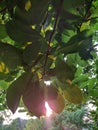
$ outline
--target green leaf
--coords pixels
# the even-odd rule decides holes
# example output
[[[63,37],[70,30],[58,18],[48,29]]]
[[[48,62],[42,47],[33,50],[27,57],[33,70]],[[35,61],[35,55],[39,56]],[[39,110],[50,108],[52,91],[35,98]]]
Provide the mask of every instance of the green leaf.
[[[6,29],[9,36],[14,40],[18,42],[31,42],[35,39],[39,39],[41,37],[39,32],[35,31],[37,30],[32,29],[32,26],[28,25],[30,26],[25,25],[19,21],[11,20],[13,21],[9,21],[6,25]]]
[[[43,54],[41,53],[45,53],[47,44],[45,40],[41,37],[40,38],[36,38],[36,40],[34,37],[32,44],[29,45],[24,49],[23,54],[23,58],[24,62],[30,66],[32,66],[40,55],[40,53]],[[42,47],[45,46],[45,48]]]
[[[49,0],[45,1],[45,0],[40,1],[36,1],[32,0],[34,1],[31,0],[31,8],[27,11],[25,10],[25,6],[23,10],[22,8],[17,6],[15,10],[15,18],[20,20],[20,22],[27,25],[31,25],[40,24],[43,20],[46,13]]]
[[[0,62],[2,66],[3,64],[2,69],[4,70],[5,68],[5,72],[10,71],[16,69],[17,69],[18,66],[21,66],[21,51],[18,49],[8,44],[6,44],[0,43]]]
[[[74,78],[75,79],[71,82],[75,83],[79,83],[84,82],[88,80],[88,75],[85,75],[81,74],[83,75],[78,75],[78,77]]]
[[[67,43],[70,39],[72,37],[77,33],[73,30],[66,30],[68,29],[64,30],[64,32],[62,34],[62,41],[63,43]]]
[[[77,8],[83,7],[85,3],[83,2],[85,1],[79,0],[72,1],[70,0],[64,0],[63,5],[63,9],[67,11],[68,12],[69,12],[73,14],[78,14],[78,12]]]
[[[66,55],[72,53],[78,52],[78,46],[81,42],[83,40],[82,37],[81,39],[79,35],[75,35],[69,39],[68,42],[62,45],[61,48],[59,48],[58,52],[63,53]]]
[[[72,69],[72,66],[71,66],[63,60],[59,58],[57,58],[56,61],[55,65],[56,67],[56,75],[59,80],[64,83],[66,83],[67,80],[73,80],[74,78],[74,72],[75,74],[74,70],[74,66]]]
[[[97,98],[98,96],[98,90],[96,89],[92,89],[92,91],[91,89],[89,93],[90,95],[91,96],[94,98]]]
[[[93,59],[93,55],[92,57],[91,52],[93,49],[92,45],[93,47],[92,43],[93,45],[92,40],[92,36],[91,36],[89,37],[88,37],[82,41],[80,45],[79,44],[79,49],[78,47],[80,57],[84,60]]]
[[[0,90],[2,90],[6,89],[8,85],[7,82],[6,82],[3,80],[1,80],[0,83]]]
[[[20,99],[26,86],[29,82],[30,78],[31,80],[32,74],[30,73],[24,73],[17,79],[8,87],[6,96],[7,104],[10,110],[11,110],[14,114],[19,104]]]
[[[0,39],[4,39],[7,35],[6,30],[4,25],[0,25],[0,32],[3,32],[1,33],[0,34]]]

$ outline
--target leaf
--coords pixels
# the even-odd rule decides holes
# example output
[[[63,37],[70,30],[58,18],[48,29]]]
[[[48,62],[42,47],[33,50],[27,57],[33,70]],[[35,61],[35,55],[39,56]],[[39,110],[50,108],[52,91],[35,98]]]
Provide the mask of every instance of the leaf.
[[[40,88],[39,83],[38,81],[34,82],[36,81],[32,81],[33,79],[30,81],[23,94],[23,97],[22,98],[25,105],[28,109],[28,110],[31,114],[36,116],[39,117],[43,115],[45,115],[46,111],[45,106],[44,95],[44,91]]]
[[[24,24],[19,21],[15,20],[10,20],[12,21],[7,22],[6,27],[7,32],[10,37],[14,40],[18,42],[31,42],[35,39],[40,39],[40,37],[41,37],[39,32],[38,32],[34,29],[32,29],[32,27],[30,25],[28,26]]]
[[[93,45],[92,40],[92,36],[91,36],[82,41],[82,43],[80,45],[78,51],[79,49],[79,54],[82,60],[83,59],[84,60],[93,59],[93,56],[91,55],[91,51],[95,50],[93,48],[93,47],[92,43]]]
[[[67,54],[79,52],[80,45],[81,47],[83,42],[84,44],[85,42],[84,43],[85,39],[87,39],[89,34],[86,33],[89,31],[86,30],[81,32],[80,32],[75,35],[74,35],[71,37],[70,38],[66,44],[66,41],[64,42],[65,44],[62,44],[62,45],[58,50],[59,53],[64,53],[66,57]],[[88,44],[86,45],[85,43],[86,47]]]
[[[63,90],[64,98],[70,102],[75,104],[79,104],[82,103],[83,99],[83,95],[82,92],[77,85],[69,85]]]
[[[29,10],[31,7],[31,2],[32,1],[28,0],[27,1],[25,5],[25,10],[28,11],[29,11]]]
[[[22,75],[16,80],[8,87],[6,96],[7,104],[7,105],[12,112],[15,113],[16,110],[19,104],[20,99],[25,88],[32,76],[32,74],[30,73],[23,73],[23,75]]]
[[[90,21],[89,21],[82,23],[80,30],[81,31],[82,31],[86,30],[90,28]]]
[[[5,62],[0,62],[0,73],[7,74],[9,73],[9,70],[4,63]]]
[[[4,25],[0,25],[0,32],[3,32],[1,33],[0,34],[0,39],[4,39],[7,35],[6,30]]]
[[[67,43],[70,39],[72,37],[77,34],[76,33],[75,31],[66,29],[66,30],[63,31],[62,35],[61,39],[62,37],[62,42],[65,43]]]
[[[21,23],[28,25],[31,25],[29,26],[36,24],[40,24],[44,18],[44,17],[46,13],[49,0],[45,1],[45,0],[38,1],[34,1],[34,0],[33,1],[31,0],[31,6],[30,10],[27,11],[23,9],[19,6],[16,7],[15,12],[15,18],[19,20],[20,20]]]
[[[0,90],[5,90],[7,88],[8,84],[6,81],[2,80],[0,80]]]
[[[51,85],[50,86],[46,86],[47,88],[46,87],[47,91],[47,100],[53,100],[57,98],[58,94],[58,90],[54,87]]]
[[[55,66],[56,66],[55,70],[56,68],[56,75],[59,80],[63,83],[67,82],[65,81],[69,79],[72,80],[74,79],[74,73],[75,73],[73,68],[67,63],[63,60],[59,58],[57,58],[56,61]]]
[[[89,77],[88,79],[88,75],[85,74],[84,76],[83,74],[79,76],[74,78],[75,79],[71,82],[75,83],[79,83],[83,82],[88,81]]]
[[[48,100],[48,103],[50,107],[53,111],[57,113],[61,113],[65,106],[65,101],[62,95],[58,93],[57,98]]]
[[[9,71],[17,69],[18,66],[21,66],[22,62],[21,64],[22,60],[21,62],[21,51],[18,49],[8,44],[6,44],[0,43],[0,61],[2,66],[3,64],[2,68],[3,67],[2,69],[4,70],[5,68],[5,72],[8,73]]]
[[[0,61],[0,80],[5,80],[8,76],[10,72],[9,69],[4,62]]]
[[[39,39],[34,39],[33,43],[27,46],[23,53],[23,58],[24,62],[28,64],[30,66],[32,66],[36,60],[40,51],[42,44],[41,40],[40,42]]]
[[[80,0],[70,1],[72,0],[65,0],[67,1],[64,0],[63,5],[63,9],[67,11],[68,12],[72,13],[73,14],[78,14],[78,12],[77,8],[83,7],[84,3],[85,5],[84,1]]]
[[[48,71],[50,69],[53,62],[53,59],[49,57],[47,57],[47,61],[45,67],[46,71]],[[43,66],[45,64],[45,60],[46,56],[45,54],[41,56],[43,57],[40,59],[40,64]]]
[[[62,45],[59,49],[58,52],[63,53],[66,55],[72,53],[76,53],[78,50],[78,43],[79,45],[82,40],[83,39],[80,39],[78,35],[76,35],[72,37],[71,36],[70,41],[69,39],[67,43]]]
[[[98,96],[98,90],[96,89],[92,89],[92,91],[91,89],[89,93],[90,95],[91,96],[94,98],[97,98]]]

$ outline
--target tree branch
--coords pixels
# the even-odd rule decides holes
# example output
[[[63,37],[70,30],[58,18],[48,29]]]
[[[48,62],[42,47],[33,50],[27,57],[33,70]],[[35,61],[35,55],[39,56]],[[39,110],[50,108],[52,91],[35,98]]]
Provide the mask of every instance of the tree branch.
[[[63,0],[60,0],[60,3],[59,3],[56,15],[54,25],[53,30],[50,36],[48,41],[48,45],[46,53],[45,62],[43,68],[44,66],[44,71],[43,75],[45,75],[46,69],[46,67],[48,56],[50,53],[51,49],[50,44],[56,29],[58,20],[60,13],[63,2]]]
[[[7,7],[3,8],[5,9],[0,10],[0,13],[4,13],[7,9]]]

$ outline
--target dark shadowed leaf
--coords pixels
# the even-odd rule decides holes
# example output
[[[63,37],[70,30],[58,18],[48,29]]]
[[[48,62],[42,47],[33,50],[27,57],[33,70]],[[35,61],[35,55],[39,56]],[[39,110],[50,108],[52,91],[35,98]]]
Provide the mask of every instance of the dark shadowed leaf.
[[[25,88],[32,76],[32,74],[30,73],[22,73],[24,74],[17,79],[8,87],[7,92],[6,98],[7,100],[7,104],[10,110],[11,110],[14,114],[19,104],[20,99]]]
[[[46,46],[47,44],[45,40],[41,37],[40,38],[36,38],[35,40],[35,38],[33,39],[32,44],[28,45],[25,49],[23,53],[23,58],[24,62],[28,64],[29,65],[33,65],[34,63],[37,59],[40,52],[43,51],[44,53],[45,49],[43,50],[42,51],[42,46]]]
[[[12,70],[16,69],[18,66],[21,66],[21,61],[22,63],[21,58],[21,51],[13,46],[12,46],[8,44],[6,44],[0,43],[0,62],[3,63],[4,63],[6,69],[5,70],[7,69]]]
[[[19,21],[11,20],[13,21],[9,21],[6,25],[6,29],[9,36],[14,40],[18,42],[30,42],[34,40],[35,39],[39,39],[40,37],[39,31],[38,33],[36,30],[32,29],[32,26],[30,25],[26,26],[28,25],[25,25]]]
[[[20,20],[21,22],[21,23],[29,25],[40,24],[43,20],[44,17],[46,13],[49,0],[45,1],[46,0],[38,1],[31,0],[31,6],[29,10],[26,10],[26,5],[25,7],[26,3],[23,8],[21,8],[21,4],[20,3],[17,5],[20,5],[16,7],[15,12],[15,18]]]

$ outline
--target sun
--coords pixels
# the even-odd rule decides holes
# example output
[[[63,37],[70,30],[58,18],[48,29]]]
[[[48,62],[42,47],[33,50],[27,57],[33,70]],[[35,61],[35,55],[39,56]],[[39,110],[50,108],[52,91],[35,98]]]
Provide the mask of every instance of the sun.
[[[46,113],[46,117],[50,117],[53,113],[52,109],[50,108],[48,102],[46,100],[45,103]]]

